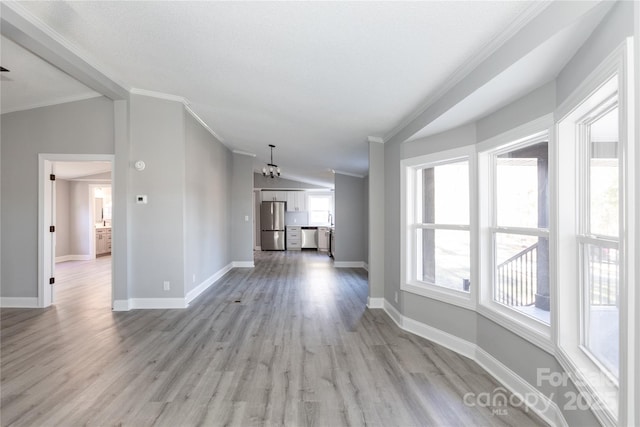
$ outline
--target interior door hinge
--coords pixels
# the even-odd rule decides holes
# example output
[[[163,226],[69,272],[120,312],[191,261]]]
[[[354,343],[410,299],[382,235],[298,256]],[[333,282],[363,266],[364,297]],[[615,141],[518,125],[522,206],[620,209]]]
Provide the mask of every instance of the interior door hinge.
[[[56,178],[55,174],[50,174],[50,181],[55,181],[56,179]]]
[[[49,231],[53,233],[54,231],[55,233],[55,225],[54,227],[53,225],[49,227]]]
[[[49,280],[49,284],[52,285],[55,283],[55,278],[53,277],[52,276]]]

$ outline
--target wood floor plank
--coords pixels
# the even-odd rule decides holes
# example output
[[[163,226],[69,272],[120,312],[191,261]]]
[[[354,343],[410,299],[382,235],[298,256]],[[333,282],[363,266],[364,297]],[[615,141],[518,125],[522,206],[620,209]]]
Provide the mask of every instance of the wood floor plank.
[[[399,329],[382,310],[368,310],[365,305],[368,291],[366,271],[359,269],[335,269],[327,256],[314,252],[256,252],[255,269],[233,269],[184,310],[141,310],[114,313],[110,309],[110,257],[58,264],[56,305],[47,309],[0,309],[0,426],[59,426],[94,425],[153,426],[452,426],[463,425],[514,426],[545,425],[534,414],[521,408],[509,407],[505,414],[491,413],[491,408],[467,407],[462,400],[465,393],[491,392],[500,386],[474,362],[433,343]]]

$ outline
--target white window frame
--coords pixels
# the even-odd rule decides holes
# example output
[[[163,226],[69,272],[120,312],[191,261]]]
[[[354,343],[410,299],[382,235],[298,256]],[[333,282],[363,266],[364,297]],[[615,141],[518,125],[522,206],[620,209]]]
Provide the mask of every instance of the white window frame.
[[[549,114],[482,142],[478,143],[478,184],[480,189],[479,204],[480,238],[479,263],[481,284],[477,312],[494,321],[548,352],[554,355],[554,348],[551,325],[554,321],[555,278],[554,211],[554,191],[556,180],[554,169],[555,163],[553,129],[553,115]],[[549,238],[549,265],[550,311],[550,323],[548,324],[514,309],[493,301],[494,277],[494,235],[501,232],[545,237]],[[548,142],[549,158],[549,229],[545,231],[530,228],[512,227],[497,227],[496,222],[495,202],[496,198],[494,159],[497,155],[540,142]]]
[[[475,145],[450,150],[402,160],[401,165],[401,193],[402,197],[401,208],[401,224],[402,228],[401,239],[401,290],[469,309],[476,309],[477,290],[479,286],[476,261],[477,257],[477,233],[476,194],[475,179],[477,172],[475,153]],[[418,170],[467,160],[469,168],[469,226],[453,225],[439,225],[435,227],[425,227],[417,216],[416,198]],[[416,230],[420,228],[426,228],[460,230],[468,231],[470,242],[470,280],[471,284],[469,292],[461,291],[434,284],[427,283],[417,278],[417,246]]]
[[[606,426],[634,424],[634,414],[638,393],[634,388],[634,382],[638,373],[635,369],[633,351],[638,329],[636,315],[633,309],[636,289],[628,284],[634,284],[635,230],[635,163],[634,124],[632,88],[633,84],[630,78],[633,74],[632,61],[633,42],[629,38],[592,72],[589,76],[567,99],[556,111],[558,140],[557,155],[562,164],[562,170],[558,169],[560,179],[557,196],[558,245],[558,280],[566,286],[558,289],[556,332],[558,361],[569,374],[580,393],[592,400],[591,409],[602,424]],[[606,97],[605,85],[616,74],[618,78],[617,86],[619,117],[619,231],[618,241],[614,242],[619,249],[619,300],[620,355],[618,385],[582,348],[582,322],[583,298],[579,267],[580,248],[586,240],[583,235],[585,218],[580,216],[581,198],[576,194],[586,188],[583,162],[586,156],[580,155],[581,143],[578,137],[579,125],[585,111],[592,108],[586,101],[593,96]],[[605,91],[602,95],[594,95],[600,90]]]
[[[309,191],[306,195],[306,204],[308,211],[307,213],[308,217],[308,225],[317,225],[326,226],[330,225],[328,217],[326,221],[320,222],[315,222],[311,221],[311,212],[310,206],[309,199],[313,197],[319,197],[328,198],[330,202],[329,214],[333,217],[335,217],[334,212],[334,193],[330,192],[313,192]]]

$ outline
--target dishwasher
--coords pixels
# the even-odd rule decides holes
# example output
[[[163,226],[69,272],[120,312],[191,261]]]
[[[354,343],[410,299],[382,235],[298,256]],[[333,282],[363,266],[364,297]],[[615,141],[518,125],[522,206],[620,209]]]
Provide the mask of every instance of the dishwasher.
[[[317,227],[306,227],[302,226],[301,229],[301,249],[317,249]]]

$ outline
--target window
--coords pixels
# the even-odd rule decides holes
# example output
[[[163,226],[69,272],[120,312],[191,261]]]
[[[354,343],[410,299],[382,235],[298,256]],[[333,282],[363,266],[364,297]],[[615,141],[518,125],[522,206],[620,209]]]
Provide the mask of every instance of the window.
[[[417,182],[421,185],[416,186],[417,216],[421,220],[416,226],[417,251],[416,255],[417,279],[426,283],[465,292],[469,292],[470,282],[469,193],[468,189],[469,171],[468,161],[458,161],[451,163],[417,170]]]
[[[621,356],[625,349],[624,336],[633,333],[634,324],[625,321],[623,306],[629,303],[625,285],[633,273],[628,261],[633,255],[625,242],[625,236],[633,235],[633,221],[626,221],[632,216],[633,197],[626,184],[634,173],[625,155],[633,142],[625,139],[623,129],[634,119],[625,108],[624,66],[614,60],[594,72],[591,78],[563,106],[567,112],[558,123],[559,159],[563,166],[558,189],[559,210],[558,237],[558,279],[564,286],[558,288],[558,344],[563,365],[578,381],[578,387],[583,394],[592,396],[595,403],[592,407],[601,422],[606,425],[616,424],[624,415],[620,392],[633,371]]]
[[[333,222],[333,196],[330,194],[309,194],[307,203],[308,215],[308,223],[311,225],[331,225]]]
[[[549,249],[549,163],[547,136],[544,135],[509,148],[494,152],[492,156],[493,178],[494,176],[493,220],[490,228],[493,258],[493,281],[492,297],[493,301],[546,324],[550,324]]]
[[[472,305],[471,292],[473,287],[471,266],[472,244],[470,217],[470,183],[471,165],[468,148],[466,151],[454,150],[440,154],[434,157],[427,156],[403,161],[405,173],[404,181],[405,208],[407,233],[404,240],[406,249],[404,257],[406,266],[403,289],[423,295],[441,299],[451,303],[466,306]]]
[[[579,216],[580,220],[578,237],[579,247],[579,280],[582,296],[581,325],[582,347],[589,357],[593,358],[603,369],[617,379],[619,371],[619,206],[619,152],[617,95],[614,94],[592,109],[579,122],[579,145],[582,155],[580,161],[580,172],[584,178],[579,193]]]

